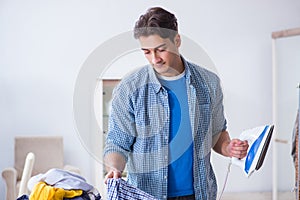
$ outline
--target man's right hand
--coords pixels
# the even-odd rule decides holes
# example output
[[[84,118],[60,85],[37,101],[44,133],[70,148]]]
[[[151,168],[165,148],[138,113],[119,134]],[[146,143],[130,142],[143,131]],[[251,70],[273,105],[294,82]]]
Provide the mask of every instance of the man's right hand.
[[[112,178],[117,179],[122,177],[122,173],[120,171],[114,170],[110,170],[106,175],[104,180],[105,182],[105,184],[107,184],[107,180],[110,178]]]
[[[118,153],[113,152],[108,154],[107,154],[104,159],[106,167],[106,171],[108,172],[106,175],[104,181],[106,185],[109,178],[113,178],[116,179],[121,178],[122,174],[123,169],[124,170],[126,163],[124,156]]]

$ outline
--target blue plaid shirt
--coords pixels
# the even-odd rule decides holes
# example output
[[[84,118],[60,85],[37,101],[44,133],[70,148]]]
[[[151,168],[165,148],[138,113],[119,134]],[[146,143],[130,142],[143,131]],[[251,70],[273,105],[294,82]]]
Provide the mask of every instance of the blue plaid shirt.
[[[154,197],[147,193],[129,184],[124,180],[120,178],[121,179],[108,179],[107,182],[107,199],[110,200],[158,200],[154,198]]]
[[[127,162],[128,178],[129,183],[159,199],[166,199],[168,189],[168,168],[169,162],[168,155],[170,114],[167,90],[161,85],[157,78],[152,66],[147,65],[126,76],[115,89],[113,93],[111,112],[104,156],[113,152],[117,152],[123,156]],[[192,128],[194,160],[193,166],[194,184],[194,191],[197,200],[211,200],[216,199],[217,193],[217,184],[213,169],[210,162],[211,152],[213,145],[213,137],[218,135],[222,131],[226,129],[226,121],[223,110],[223,96],[219,78],[213,73],[201,67],[186,61],[182,58],[185,67],[188,99],[190,118]]]

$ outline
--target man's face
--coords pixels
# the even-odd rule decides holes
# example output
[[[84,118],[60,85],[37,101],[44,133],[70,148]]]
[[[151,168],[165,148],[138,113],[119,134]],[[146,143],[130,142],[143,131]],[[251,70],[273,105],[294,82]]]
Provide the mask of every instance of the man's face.
[[[139,37],[140,44],[145,56],[149,62],[153,67],[158,74],[165,76],[172,76],[177,75],[182,72],[178,71],[180,70],[181,63],[177,62],[181,61],[178,49],[180,45],[180,39],[179,35],[175,36],[174,41],[173,43],[169,38],[162,38],[158,35],[151,35],[149,36],[143,36]]]

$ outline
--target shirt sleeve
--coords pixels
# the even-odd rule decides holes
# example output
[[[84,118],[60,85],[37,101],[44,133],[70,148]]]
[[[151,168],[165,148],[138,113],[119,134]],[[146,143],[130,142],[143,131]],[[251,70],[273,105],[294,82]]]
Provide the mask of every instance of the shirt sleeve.
[[[129,93],[126,88],[117,87],[114,91],[112,100],[111,111],[109,119],[109,123],[108,134],[106,139],[106,143],[104,151],[104,157],[110,153],[118,153],[124,157],[127,162],[128,155],[131,151],[131,149],[135,139],[135,121],[133,112],[133,108]]]
[[[212,110],[212,132],[214,139],[212,140],[214,140],[219,137],[219,134],[227,129],[227,124],[224,113],[223,100],[223,94],[219,78],[216,75],[216,82],[214,90],[214,94]]]

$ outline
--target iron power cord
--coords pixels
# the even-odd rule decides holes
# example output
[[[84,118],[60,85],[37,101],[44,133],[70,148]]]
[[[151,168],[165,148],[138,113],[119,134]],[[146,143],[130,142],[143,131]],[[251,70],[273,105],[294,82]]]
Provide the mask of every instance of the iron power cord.
[[[227,182],[231,167],[232,163],[230,158],[230,161],[228,165],[227,171],[224,183],[222,190],[219,196],[219,200],[221,200],[223,194],[226,186]]]

